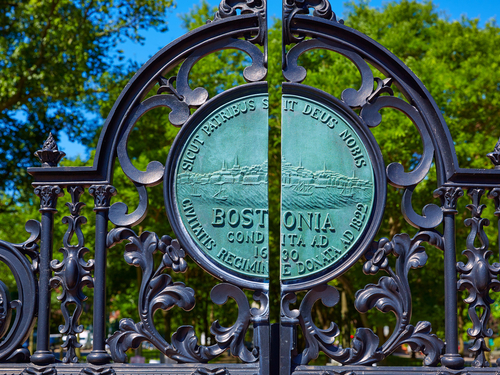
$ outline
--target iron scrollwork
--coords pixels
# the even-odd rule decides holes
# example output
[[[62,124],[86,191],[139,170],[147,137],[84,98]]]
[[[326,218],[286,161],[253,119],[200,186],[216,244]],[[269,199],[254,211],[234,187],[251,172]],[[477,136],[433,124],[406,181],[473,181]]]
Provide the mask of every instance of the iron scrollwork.
[[[336,15],[332,10],[329,1],[325,0],[285,0],[283,3],[283,46],[293,43],[298,43],[304,40],[304,35],[295,35],[292,33],[290,25],[295,15],[300,14],[304,14],[308,15],[311,7],[313,10],[313,16],[343,24],[345,22],[341,19],[337,19]]]
[[[412,313],[412,303],[410,286],[408,280],[408,274],[410,270],[422,267],[426,264],[428,257],[421,242],[426,242],[442,250],[444,245],[442,237],[439,233],[432,231],[422,231],[412,238],[407,234],[398,234],[390,241],[384,238],[379,241],[377,249],[371,258],[365,263],[363,271],[368,274],[375,274],[381,269],[390,275],[382,277],[377,285],[370,284],[356,294],[355,307],[362,313],[375,307],[382,312],[393,312],[398,320],[392,335],[381,348],[384,358],[403,344],[408,344],[414,352],[420,350],[425,354],[424,365],[435,366],[439,361],[444,344],[437,336],[431,333],[431,324],[425,321],[419,322],[414,326],[410,324]],[[397,258],[395,271],[390,267],[387,257],[391,253]]]
[[[489,296],[490,289],[496,292],[500,291],[500,281],[496,278],[500,273],[500,263],[489,264],[488,259],[492,253],[488,248],[490,243],[483,227],[489,225],[489,220],[481,217],[485,205],[479,203],[484,193],[484,189],[473,188],[468,190],[468,194],[473,202],[466,207],[471,211],[471,218],[465,219],[465,225],[471,228],[466,241],[467,249],[462,252],[468,259],[467,263],[458,262],[457,269],[460,275],[458,286],[459,291],[467,290],[469,294],[464,301],[469,304],[468,313],[473,325],[467,332],[474,340],[474,344],[469,350],[475,354],[473,367],[485,367],[489,366],[484,353],[491,350],[486,346],[486,338],[493,336],[493,331],[487,326],[491,311],[490,305],[495,301]],[[475,245],[476,238],[479,242],[479,246]]]
[[[266,0],[222,0],[220,3],[217,11],[212,22],[236,16],[240,11],[240,14],[256,14],[259,20],[258,22],[259,26],[258,31],[255,35],[244,36],[249,41],[258,44],[264,44],[267,37],[265,26],[267,22],[266,19]]]
[[[223,283],[215,286],[211,292],[211,298],[213,302],[219,305],[225,304],[229,297],[233,298],[236,302],[238,306],[238,316],[234,325],[227,328],[220,325],[218,321],[213,322],[210,331],[215,337],[216,344],[207,347],[197,345],[197,339],[193,327],[185,326],[179,328],[172,337],[172,345],[175,350],[171,357],[181,362],[206,362],[217,357],[229,348],[231,349],[231,353],[247,363],[253,362],[257,361],[259,355],[257,347],[249,352],[244,343],[244,338],[250,322],[260,320],[261,317],[266,315],[269,305],[267,296],[259,292],[254,293],[254,299],[261,302],[261,306],[259,309],[255,308],[250,309],[247,297],[240,288],[228,283]]]
[[[362,84],[358,91],[350,87],[343,91],[341,96],[343,101],[353,109],[360,109],[360,117],[368,127],[378,127],[382,121],[382,117],[379,111],[383,108],[393,108],[401,112],[411,120],[420,134],[424,148],[418,164],[411,172],[405,172],[403,165],[398,162],[389,163],[386,172],[389,183],[395,187],[405,189],[402,201],[403,214],[408,223],[419,229],[433,229],[443,221],[443,215],[441,209],[433,204],[426,205],[423,210],[423,215],[419,215],[415,212],[411,203],[411,198],[415,188],[425,177],[429,171],[434,157],[434,147],[423,117],[418,109],[400,98],[394,96],[391,86],[394,81],[393,77],[382,79],[374,76],[369,66],[362,57],[351,48],[333,41],[320,38],[316,38],[308,40],[304,40],[296,45],[286,54],[283,72],[286,79],[292,82],[302,82],[306,77],[307,72],[304,68],[298,65],[298,58],[306,51],[317,49],[326,49],[341,54],[354,63],[362,78]]]
[[[68,225],[63,241],[64,246],[59,251],[65,256],[62,262],[55,259],[51,263],[51,267],[56,275],[51,279],[50,284],[53,289],[62,286],[62,293],[57,297],[61,302],[61,310],[65,321],[64,325],[59,326],[59,331],[67,337],[62,346],[66,350],[66,354],[62,360],[65,363],[77,363],[78,359],[74,349],[82,347],[77,338],[77,334],[83,332],[83,326],[77,324],[83,310],[82,303],[88,298],[83,293],[82,288],[86,286],[90,288],[93,287],[93,280],[90,273],[94,265],[94,260],[85,261],[84,256],[90,251],[85,246],[84,237],[82,232],[81,225],[86,223],[87,219],[79,214],[86,203],[78,201],[85,190],[80,186],[72,186],[67,189],[71,196],[72,202],[66,202],[70,212],[70,216],[65,216],[62,221]],[[71,244],[72,237],[76,234],[78,244],[74,245]],[[75,308],[71,314],[69,305],[75,305]]]
[[[258,40],[243,40],[230,37],[198,48],[189,55],[182,64],[177,75],[167,79],[161,75],[158,76],[159,87],[155,95],[136,105],[130,112],[125,122],[125,130],[118,144],[117,151],[118,159],[126,176],[133,182],[139,193],[139,205],[133,213],[129,214],[127,205],[122,202],[117,202],[110,208],[109,217],[110,221],[118,226],[133,226],[139,224],[147,215],[148,199],[147,187],[159,185],[162,181],[164,173],[164,165],[158,161],[151,161],[146,168],[146,171],[140,171],[132,164],[127,151],[128,140],[131,133],[138,120],[146,113],[155,108],[162,107],[167,107],[171,109],[169,118],[172,125],[180,127],[190,118],[190,108],[198,108],[208,100],[208,91],[202,87],[191,89],[189,85],[189,74],[194,65],[205,56],[220,50],[229,49],[236,49],[244,52],[252,59],[252,64],[244,69],[243,76],[249,82],[255,82],[263,80],[267,74],[265,56],[253,42],[258,42]]]
[[[138,237],[130,228],[115,228],[108,235],[108,247],[124,240],[130,241],[125,248],[125,260],[131,265],[141,267],[143,274],[139,298],[139,313],[142,321],[136,323],[129,319],[121,319],[119,329],[107,341],[110,347],[112,357],[115,362],[126,362],[125,351],[130,348],[137,348],[143,340],[152,343],[165,355],[180,362],[207,362],[231,347],[231,352],[246,362],[256,362],[258,353],[249,351],[244,344],[244,337],[252,318],[256,319],[267,312],[267,299],[257,292],[255,298],[262,303],[261,309],[251,309],[245,294],[236,286],[225,283],[216,285],[211,292],[211,299],[218,305],[225,304],[230,296],[238,303],[238,317],[234,326],[228,328],[222,327],[217,321],[212,324],[211,331],[215,336],[216,344],[209,346],[199,346],[193,327],[183,325],[172,335],[172,344],[168,343],[157,331],[154,326],[153,315],[158,308],[167,311],[176,305],[187,311],[195,307],[194,290],[179,282],[172,282],[172,277],[162,272],[168,268],[176,272],[185,272],[187,265],[184,251],[176,240],[164,235],[160,240],[155,233],[144,232]],[[155,272],[153,268],[153,254],[159,250],[163,255],[161,264]]]
[[[154,326],[153,315],[160,308],[166,311],[176,305],[188,311],[194,307],[194,291],[180,282],[173,282],[171,276],[162,272],[169,267],[176,272],[184,272],[187,266],[183,251],[176,240],[172,240],[169,236],[163,236],[160,240],[155,233],[144,232],[138,237],[130,228],[116,228],[108,233],[108,248],[124,240],[130,241],[125,248],[124,256],[127,263],[141,268],[143,276],[140,288],[139,303],[138,307],[141,321],[135,324],[132,319],[121,319],[118,330],[106,341],[110,347],[112,357],[115,362],[125,362],[127,358],[125,352],[130,347],[137,348],[142,341],[149,341],[164,353],[171,347],[157,331]],[[153,255],[158,250],[163,253],[162,261],[155,273]]]
[[[40,239],[41,229],[40,222],[30,219],[26,224],[26,230],[31,236],[23,243],[15,244],[0,240],[0,261],[8,266],[14,276],[18,291],[18,299],[12,300],[8,289],[4,283],[0,282],[0,362],[28,362],[30,355],[29,349],[20,347],[27,339],[34,325],[37,308],[36,303],[36,292],[37,286],[35,275],[38,270],[39,256],[37,243]],[[15,308],[16,312],[14,322],[12,322],[12,313]],[[28,260],[26,256],[30,257],[32,261]]]
[[[393,312],[398,320],[393,333],[383,346],[379,348],[379,339],[369,328],[358,328],[351,348],[339,349],[332,344],[339,333],[337,325],[333,322],[327,330],[320,329],[314,324],[311,313],[314,303],[320,299],[326,307],[334,307],[339,302],[339,292],[331,285],[320,285],[310,290],[304,298],[298,310],[290,310],[288,305],[295,301],[294,295],[284,299],[283,311],[291,318],[298,318],[306,343],[306,349],[294,359],[297,364],[306,364],[311,360],[317,358],[320,349],[329,357],[345,365],[368,365],[378,362],[386,357],[403,344],[407,344],[415,351],[421,351],[425,354],[424,365],[435,366],[439,361],[444,344],[437,336],[431,333],[431,326],[429,322],[419,322],[414,326],[410,324],[412,309],[411,292],[408,280],[409,270],[424,267],[428,257],[421,242],[427,242],[441,249],[443,248],[442,238],[437,232],[421,231],[412,239],[406,234],[396,235],[391,242],[385,238],[380,240],[376,249],[368,258],[363,270],[367,274],[376,274],[381,269],[390,275],[381,277],[378,284],[370,284],[355,294],[355,307],[359,312],[364,313],[371,309],[376,308],[384,313]],[[396,256],[396,271],[389,266],[388,254]]]

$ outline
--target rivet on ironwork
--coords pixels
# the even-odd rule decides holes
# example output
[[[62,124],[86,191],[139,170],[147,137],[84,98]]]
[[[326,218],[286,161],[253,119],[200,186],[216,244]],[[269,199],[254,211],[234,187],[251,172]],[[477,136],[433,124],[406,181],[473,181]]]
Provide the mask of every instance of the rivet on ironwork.
[[[56,167],[60,161],[66,154],[58,149],[58,147],[51,132],[50,131],[48,138],[44,143],[42,149],[35,152],[34,155],[37,156],[42,164],[42,167]]]

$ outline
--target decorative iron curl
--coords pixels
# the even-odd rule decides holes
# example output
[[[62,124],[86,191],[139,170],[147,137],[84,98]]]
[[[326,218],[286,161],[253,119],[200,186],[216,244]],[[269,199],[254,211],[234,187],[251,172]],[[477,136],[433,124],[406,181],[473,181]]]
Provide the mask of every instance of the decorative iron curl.
[[[362,83],[359,90],[348,88],[342,92],[342,100],[353,109],[361,109],[360,116],[368,127],[377,127],[382,121],[382,117],[379,112],[382,108],[392,108],[401,112],[412,121],[421,136],[423,147],[422,157],[416,167],[410,172],[405,172],[402,164],[394,162],[387,166],[387,177],[390,184],[398,188],[406,188],[416,185],[423,180],[429,171],[434,157],[434,147],[423,119],[418,109],[401,99],[393,96],[393,91],[391,87],[394,80],[390,77],[383,80],[377,77],[374,78],[370,68],[363,58],[352,49],[342,44],[320,38],[302,41],[291,49],[284,58],[283,71],[284,77],[291,82],[302,82],[306,77],[307,72],[303,67],[298,65],[298,59],[304,52],[315,49],[326,49],[341,54],[354,63],[361,75]]]
[[[380,311],[385,313],[391,311],[396,315],[397,323],[393,333],[380,350],[385,358],[402,344],[408,344],[413,351],[421,350],[425,355],[424,366],[435,366],[439,361],[444,344],[437,336],[431,333],[431,324],[425,321],[419,322],[414,326],[410,324],[412,312],[411,292],[408,280],[408,274],[410,270],[422,267],[427,263],[427,256],[421,242],[426,242],[443,251],[443,239],[439,233],[432,231],[421,231],[412,238],[407,234],[399,234],[393,237],[392,242],[385,238],[379,241],[376,251],[369,258],[365,264],[363,270],[366,274],[375,274],[381,269],[388,273],[389,277],[385,276],[380,279],[378,284],[369,284],[363,290],[356,292],[355,305],[358,311],[364,313],[375,307]],[[395,271],[390,267],[387,257],[390,253],[397,257]]]
[[[167,79],[159,74],[158,80],[159,86],[157,94],[137,104],[131,109],[124,122],[124,128],[117,147],[117,156],[124,173],[135,185],[139,193],[139,205],[133,213],[129,214],[127,205],[121,202],[115,203],[111,208],[109,214],[110,221],[118,226],[134,226],[141,222],[147,214],[148,203],[146,187],[160,185],[164,176],[164,164],[158,161],[151,161],[147,166],[145,171],[138,170],[133,164],[128,154],[127,148],[130,135],[135,125],[144,114],[156,108],[167,107],[171,109],[169,120],[175,126],[181,126],[191,117],[190,108],[198,108],[206,102],[209,96],[207,90],[202,87],[191,89],[189,85],[189,75],[194,65],[205,56],[220,50],[231,49],[237,49],[247,54],[252,59],[252,64],[244,69],[243,76],[249,82],[256,82],[265,79],[267,71],[265,56],[257,46],[246,40],[229,37],[213,43],[201,46],[193,51],[182,64],[177,75]]]
[[[380,96],[375,100],[364,105],[361,110],[360,116],[369,127],[376,127],[381,123],[382,117],[379,112],[381,108],[391,108],[396,109],[403,113],[413,122],[420,134],[423,146],[423,150],[421,158],[417,166],[410,172],[405,172],[403,166],[399,163],[392,163],[387,166],[387,177],[391,185],[400,188],[408,187],[417,184],[425,178],[431,166],[434,155],[434,147],[422,117],[418,109],[399,98],[391,96]]]
[[[160,240],[155,233],[144,232],[138,237],[130,228],[114,228],[108,235],[108,248],[124,240],[130,241],[125,248],[125,259],[127,263],[141,268],[143,276],[140,288],[138,309],[141,321],[135,324],[131,319],[121,319],[119,329],[106,341],[110,347],[112,357],[115,362],[125,362],[127,358],[125,352],[130,348],[136,348],[144,341],[148,341],[158,348],[165,355],[180,362],[208,362],[230,348],[232,353],[247,363],[257,361],[257,353],[251,352],[244,346],[244,338],[250,322],[252,318],[257,319],[268,311],[267,299],[257,292],[255,298],[261,302],[261,308],[251,310],[246,296],[242,290],[233,285],[224,283],[217,285],[212,289],[211,298],[217,304],[222,305],[231,297],[238,303],[238,319],[232,327],[224,328],[217,321],[212,324],[211,331],[215,336],[216,344],[209,346],[200,346],[192,326],[182,326],[172,335],[172,344],[168,343],[156,330],[153,319],[154,313],[159,309],[167,311],[176,305],[188,311],[195,307],[194,290],[179,282],[174,283],[168,274],[162,272],[169,267],[175,272],[185,272],[187,264],[184,258],[185,254],[177,241],[165,235]],[[158,251],[163,253],[162,261],[156,272],[153,268],[153,255]]]
[[[218,10],[215,15],[213,21],[208,20],[208,23],[236,16],[238,15],[238,11],[242,14],[256,14],[260,20],[258,22],[259,26],[258,32],[252,35],[245,36],[246,40],[260,45],[264,44],[267,37],[265,26],[266,24],[266,0],[222,0],[219,4]]]
[[[321,300],[326,307],[334,307],[339,301],[339,294],[336,288],[326,284],[315,287],[306,294],[298,310],[289,310],[289,304],[296,302],[295,293],[290,293],[282,300],[282,310],[289,319],[298,319],[306,342],[304,351],[294,358],[294,363],[305,365],[311,360],[317,358],[320,350],[329,357],[345,365],[369,365],[382,360],[403,344],[407,344],[415,351],[421,350],[425,355],[424,364],[428,366],[435,366],[439,361],[444,344],[437,336],[431,333],[431,326],[429,322],[419,322],[414,326],[410,324],[412,309],[411,293],[408,278],[409,269],[423,267],[428,259],[421,242],[427,242],[441,249],[443,245],[442,237],[437,232],[420,232],[412,239],[406,234],[398,234],[390,241],[384,238],[380,240],[375,251],[364,265],[364,273],[375,274],[381,269],[388,273],[389,277],[385,276],[380,279],[378,284],[370,284],[355,294],[355,307],[359,312],[365,313],[374,307],[385,313],[390,311],[395,314],[397,321],[393,334],[382,347],[378,347],[379,339],[371,329],[359,328],[356,332],[351,348],[339,349],[333,344],[340,331],[334,322],[327,330],[318,329],[312,318],[312,309],[315,302]],[[391,253],[397,257],[396,272],[391,268],[387,256]]]
[[[459,291],[467,290],[470,294],[464,301],[469,304],[468,313],[473,325],[467,332],[474,340],[474,344],[469,350],[475,354],[473,367],[489,367],[485,357],[485,352],[490,351],[486,344],[486,338],[493,336],[493,331],[487,326],[491,311],[490,306],[494,301],[489,295],[490,289],[496,292],[500,291],[500,281],[496,278],[500,273],[500,263],[489,264],[488,259],[492,253],[489,249],[489,241],[483,227],[489,225],[489,220],[481,217],[483,209],[487,206],[479,203],[484,193],[484,189],[473,188],[467,191],[473,203],[466,206],[471,212],[472,217],[465,220],[465,225],[470,227],[471,229],[466,241],[467,249],[462,252],[468,259],[468,263],[458,262],[457,267],[460,277],[457,285]],[[480,247],[475,246],[476,237],[479,241]],[[483,310],[479,316],[478,308]]]
[[[137,183],[134,183],[139,195],[139,203],[137,207],[133,213],[128,214],[128,207],[125,203],[121,202],[117,202],[112,205],[109,209],[109,220],[117,226],[133,226],[137,225],[144,220],[147,215],[148,203],[148,195],[147,190],[145,186]]]
[[[294,43],[298,43],[304,40],[305,36],[303,35],[293,35],[290,26],[296,14],[303,14],[308,15],[311,8],[314,9],[313,16],[343,24],[345,22],[341,19],[337,19],[336,14],[332,11],[331,6],[328,0],[285,0],[283,3],[283,46]]]
[[[357,68],[360,73],[362,79],[362,83],[360,89],[356,90],[352,88],[345,89],[342,94],[342,99],[345,103],[354,108],[359,108],[366,103],[368,97],[372,95],[373,87],[373,75],[371,70],[367,63],[356,53],[351,49],[337,43],[329,42],[319,39],[310,39],[302,42],[294,46],[284,57],[283,76],[290,82],[299,83],[306,79],[307,73],[305,68],[298,65],[298,58],[305,52],[316,49],[326,49],[341,54],[350,60]]]
[[[251,353],[244,344],[244,338],[253,314],[259,315],[259,311],[266,312],[266,304],[262,305],[261,309],[250,309],[247,297],[241,289],[231,284],[223,283],[215,286],[211,292],[211,298],[216,304],[221,305],[227,302],[229,296],[236,301],[238,308],[238,317],[235,323],[232,327],[227,328],[220,326],[218,321],[213,322],[210,331],[215,337],[216,344],[209,346],[200,346],[196,344],[198,340],[192,326],[182,326],[172,335],[172,346],[175,351],[167,352],[168,356],[181,362],[206,362],[217,357],[229,348],[231,349],[231,353],[247,363],[257,361],[258,357],[258,352],[255,348]]]
[[[418,229],[433,229],[440,225],[443,220],[444,216],[443,212],[440,207],[434,204],[427,204],[422,210],[422,216],[417,214],[414,210],[412,204],[412,197],[415,186],[412,186],[405,189],[403,194],[402,203],[402,213],[405,219],[409,224]]]
[[[146,171],[140,171],[132,164],[127,151],[128,139],[135,125],[144,114],[156,108],[167,107],[171,109],[169,119],[173,126],[181,126],[190,118],[190,108],[197,108],[208,100],[208,93],[206,89],[199,87],[193,90],[189,86],[189,74],[194,65],[205,56],[224,49],[236,49],[244,52],[252,59],[252,64],[244,69],[243,76],[249,82],[254,82],[262,80],[266,77],[267,71],[264,54],[253,44],[248,41],[235,38],[227,38],[198,48],[187,57],[181,66],[177,76],[167,79],[161,76],[157,77],[160,86],[157,94],[135,105],[128,115],[124,125],[124,130],[117,147],[117,153],[120,164],[126,176],[138,186],[155,186],[162,182],[164,171],[164,165],[158,161],[151,161],[146,168]],[[177,87],[172,86],[175,80]]]
[[[25,226],[26,230],[31,236],[23,243],[15,244],[0,240],[0,262],[5,263],[15,277],[19,299],[11,300],[8,288],[0,280],[0,362],[28,362],[30,357],[30,352],[21,346],[27,339],[35,323],[35,315],[37,310],[36,299],[37,284],[35,274],[38,270],[38,243],[41,232],[41,226],[39,222],[34,220],[29,220]],[[11,321],[13,309],[17,309],[14,322]],[[32,262],[27,259],[26,254],[31,258]]]

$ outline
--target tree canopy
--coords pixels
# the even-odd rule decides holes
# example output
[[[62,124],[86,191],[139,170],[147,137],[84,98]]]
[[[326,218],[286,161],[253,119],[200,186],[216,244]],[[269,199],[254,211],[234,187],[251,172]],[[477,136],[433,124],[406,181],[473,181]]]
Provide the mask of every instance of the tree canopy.
[[[83,108],[105,117],[131,75],[129,71],[107,71],[110,63],[104,57],[121,37],[135,37],[139,23],[157,26],[162,22],[161,14],[170,2],[145,2],[140,6],[106,7],[105,3],[93,2],[79,6],[69,2],[58,2],[52,12],[50,6],[33,4],[9,6],[0,12],[0,29],[9,31],[4,39],[0,38],[0,102],[3,106],[0,128],[4,127],[10,136],[0,139],[0,177],[5,188],[17,183],[23,176],[18,168],[34,163],[30,154],[39,147],[50,130],[66,129],[72,135],[85,135],[90,142],[99,130],[78,112]],[[454,139],[460,167],[491,168],[491,163],[485,155],[492,150],[500,134],[495,120],[500,104],[500,72],[497,51],[500,46],[500,29],[493,21],[478,27],[478,20],[463,19],[453,22],[440,18],[435,4],[404,0],[386,3],[382,9],[374,9],[364,2],[350,2],[345,24],[366,34],[386,47],[408,65],[428,88],[445,118]],[[271,264],[279,264],[280,143],[281,91],[281,22],[274,20],[269,33],[269,91],[270,100],[269,187]],[[217,318],[230,325],[237,312],[234,306],[220,308],[209,301],[209,293],[216,280],[191,262],[188,271],[177,278],[196,290],[197,307],[189,314],[175,308],[157,318],[160,331],[167,335],[182,323],[194,324],[198,334],[207,333],[211,322]],[[429,320],[439,336],[444,337],[444,302],[442,252],[429,248],[430,260],[424,268],[411,271],[414,320]],[[393,323],[392,315],[372,311],[364,317],[353,308],[354,293],[376,278],[363,275],[360,261],[352,270],[333,282],[345,296],[347,313],[338,306],[331,308],[316,305],[318,326],[327,327],[332,320],[347,328],[341,340],[348,345],[349,336],[357,326],[379,327]],[[410,171],[418,161],[423,148],[418,133],[408,119],[395,110],[383,109],[383,123],[373,130],[386,162],[400,162]],[[142,117],[134,131],[129,153],[137,167],[144,170],[150,160],[164,161],[177,131],[168,121],[168,110],[156,109]],[[317,50],[302,55],[300,63],[309,71],[305,83],[340,97],[342,90],[350,87],[359,88],[360,75],[350,61],[332,52]],[[194,67],[190,77],[191,87],[205,86],[212,97],[223,90],[244,82],[240,72],[248,61],[243,53],[227,50],[207,56]],[[109,249],[108,264],[108,286],[109,306],[119,318],[131,316],[137,319],[136,305],[139,273],[123,261],[123,247]],[[393,236],[401,231],[414,235],[416,231],[405,222],[401,213],[401,190],[389,187],[385,217],[377,238]],[[157,233],[173,235],[166,220],[161,185],[150,189],[150,208],[148,216],[136,231],[150,230]],[[30,204],[11,207],[16,216],[0,213],[4,222],[13,225],[0,227],[0,238],[24,238],[21,225],[29,218],[36,217],[36,198]],[[61,20],[70,10],[83,18],[85,6],[104,7],[103,15],[91,8],[87,26],[79,28],[80,39],[69,38],[71,27],[63,38]],[[433,168],[428,177],[419,185],[412,203],[418,213],[427,203],[435,203],[432,193],[436,187],[436,176]],[[121,170],[116,168],[114,184],[120,194],[115,200],[122,200],[132,207],[137,203],[137,191]],[[183,17],[185,29],[192,29],[205,23],[216,12],[204,3]],[[471,214],[465,208],[468,197],[459,200],[457,223],[457,252],[460,261],[469,229],[460,223]],[[36,27],[28,22],[30,12],[46,16],[37,22],[53,34],[54,40],[34,34],[31,46],[22,35]],[[272,320],[279,320],[279,267],[271,266]],[[88,247],[92,249],[92,213],[88,207],[89,225],[85,225]],[[497,235],[493,225],[487,228],[491,250],[497,246]],[[134,14],[144,7],[150,7],[150,14],[135,22]],[[468,322],[461,303],[460,328],[464,335]],[[114,18],[123,12],[131,17],[124,23]],[[17,11],[21,12],[19,24],[8,20]],[[82,160],[65,160],[63,165],[82,165]],[[62,238],[65,227],[58,226],[55,238]],[[61,51],[73,44],[77,45],[72,53]],[[485,216],[494,217],[491,206]],[[59,218],[65,213],[61,201]],[[385,77],[373,68],[374,76]],[[20,118],[19,111],[26,113],[26,118]],[[37,65],[39,55],[45,58]]]
[[[102,86],[102,79],[114,73],[121,75],[128,65],[114,63],[123,58],[123,52],[115,49],[119,42],[128,39],[142,41],[140,30],[152,27],[160,31],[167,31],[166,9],[174,4],[172,0],[109,1],[105,0],[52,0],[42,1],[0,0],[0,131],[3,135],[0,139],[0,188],[13,190],[20,184],[27,184],[25,169],[33,163],[32,155],[43,142],[50,130],[57,136],[62,129],[72,139],[77,139],[88,146],[98,129],[98,100],[108,98],[109,86]]]

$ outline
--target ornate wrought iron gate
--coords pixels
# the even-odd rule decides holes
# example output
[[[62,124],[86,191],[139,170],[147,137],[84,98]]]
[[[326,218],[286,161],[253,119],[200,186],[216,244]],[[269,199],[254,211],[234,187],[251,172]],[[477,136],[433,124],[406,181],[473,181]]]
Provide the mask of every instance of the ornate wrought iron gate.
[[[0,241],[0,258],[15,276],[19,298],[11,301],[6,286],[0,282],[0,373],[86,374],[137,373],[194,374],[395,374],[400,372],[441,374],[498,373],[485,359],[486,339],[493,334],[486,324],[490,313],[490,288],[498,292],[500,265],[488,263],[489,251],[482,213],[487,197],[500,217],[500,146],[488,155],[496,167],[490,170],[459,168],[452,140],[441,113],[426,88],[402,62],[370,38],[343,25],[326,0],[283,0],[283,118],[281,291],[280,322],[270,328],[269,305],[268,255],[267,240],[267,126],[257,126],[267,119],[267,25],[265,0],[222,0],[214,20],[164,47],[137,72],[115,103],[101,132],[94,163],[91,167],[57,167],[62,155],[51,136],[37,154],[43,166],[29,169],[40,204],[41,222],[30,220],[25,225],[31,237],[19,244]],[[340,328],[333,322],[327,331],[316,327],[311,311],[317,300],[330,307],[339,303],[339,291],[328,283],[349,269],[363,255],[365,274],[387,273],[375,284],[370,284],[356,294],[355,307],[362,313],[374,308],[395,314],[397,320],[391,337],[380,347],[377,335],[369,328],[359,328],[349,349],[333,345]],[[210,299],[221,306],[230,297],[238,303],[238,318],[229,329],[215,322],[211,328],[216,344],[200,346],[192,326],[180,326],[169,341],[156,331],[153,316],[157,309],[193,309],[195,291],[182,283],[173,281],[169,274],[186,271],[186,253],[222,283],[214,286]],[[407,275],[411,269],[426,265],[424,241],[444,251],[446,340],[433,335],[429,322],[410,323],[413,302]],[[122,319],[118,330],[106,338],[106,249],[126,240],[125,262],[143,269],[138,304],[140,322]],[[165,163],[151,160],[146,171],[137,170],[128,156],[127,145],[132,129],[143,114],[156,107],[168,107],[170,123],[181,128]],[[387,106],[403,112],[417,128],[424,148],[417,166],[407,173],[399,162],[386,165],[370,129],[384,121],[379,111]],[[359,89],[346,88],[340,98],[302,84],[307,71],[297,63],[302,53],[321,48],[343,55],[355,64],[363,79]],[[210,98],[206,89],[189,87],[189,72],[202,57],[223,49],[237,49],[247,54],[253,63],[242,72],[247,83]],[[385,209],[386,183],[401,189],[403,217],[418,230],[413,237],[405,233],[374,241]],[[333,156],[329,154],[315,173],[307,168],[318,152],[312,147],[297,157],[295,141],[311,123],[318,144],[336,129],[337,143],[330,143],[335,152],[344,153],[338,168],[345,168],[344,174],[332,170]],[[174,232],[171,236],[133,230],[147,215],[149,187],[163,183],[166,212]],[[464,361],[458,351],[457,316],[457,290],[467,290],[475,361],[472,368],[463,369]],[[94,332],[93,347],[86,364],[78,364],[76,354],[84,286],[94,288],[93,322]],[[62,286],[61,308],[66,324],[59,329],[67,337],[64,346],[66,352],[62,363],[57,363],[49,345],[50,288]],[[471,217],[466,224],[472,228],[467,240],[468,264],[457,263],[455,243],[456,203],[467,192]],[[54,216],[58,199],[66,191],[71,197],[62,261],[52,261]],[[433,196],[441,198],[441,207],[431,204],[423,207],[423,215],[416,214],[411,201],[414,190],[435,163],[438,185]],[[131,214],[124,202],[110,203],[117,190],[111,185],[116,160],[137,189],[139,205]],[[85,262],[81,195],[92,194],[96,219],[94,259]],[[126,351],[148,341],[178,364],[141,365],[126,364]],[[424,367],[372,367],[404,344],[425,354]],[[321,351],[344,366],[307,366]],[[242,361],[238,364],[208,363],[228,350]],[[34,354],[22,347],[37,322],[37,346]],[[330,216],[329,208],[343,209],[349,220],[341,225]],[[232,169],[217,154],[232,148],[237,149]],[[252,260],[238,243],[257,243]],[[247,349],[244,339],[249,327],[253,326],[253,347]],[[307,292],[298,309],[292,308],[297,292]],[[249,231],[220,232],[225,223],[234,228],[241,226]],[[243,289],[251,290],[259,307],[252,307]],[[162,263],[154,270],[153,253],[162,253]],[[368,63],[389,78],[374,77]],[[393,96],[392,85],[402,92],[406,100]],[[166,78],[175,67],[179,68],[176,77]],[[157,84],[157,94],[144,99]],[[435,230],[443,223],[443,234]],[[303,342],[297,343],[299,329]],[[115,226],[108,232],[108,221]]]

